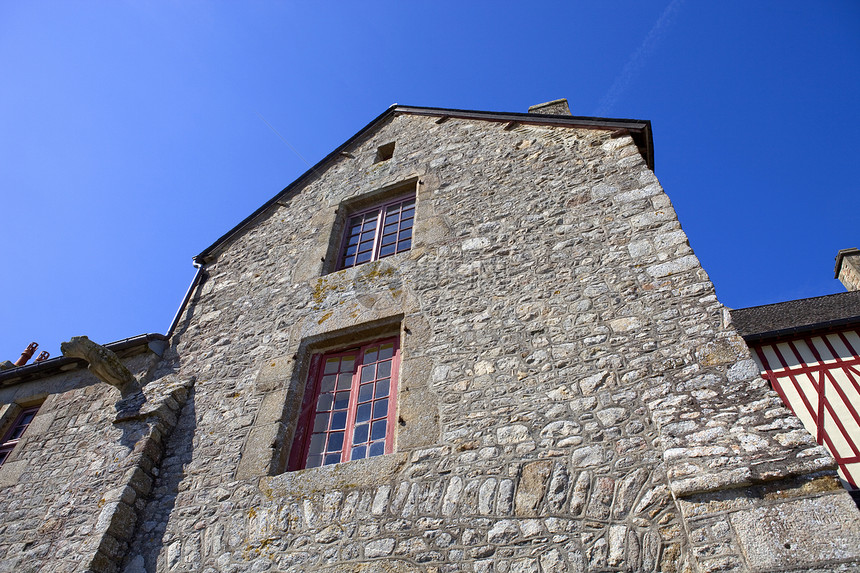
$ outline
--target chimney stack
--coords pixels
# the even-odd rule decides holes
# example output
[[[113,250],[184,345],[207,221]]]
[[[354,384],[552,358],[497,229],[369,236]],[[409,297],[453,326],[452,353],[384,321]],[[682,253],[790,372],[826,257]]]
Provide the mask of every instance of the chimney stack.
[[[860,249],[855,248],[844,249],[839,251],[836,258],[835,275],[843,284],[848,291],[855,291],[860,290]]]
[[[34,353],[38,346],[37,342],[31,342],[28,346],[22,353],[18,360],[13,364],[18,367],[23,366],[27,363]]]
[[[557,115],[563,115],[572,116],[568,105],[568,101],[564,98],[555,100],[531,106],[528,110],[528,113],[534,114]]]

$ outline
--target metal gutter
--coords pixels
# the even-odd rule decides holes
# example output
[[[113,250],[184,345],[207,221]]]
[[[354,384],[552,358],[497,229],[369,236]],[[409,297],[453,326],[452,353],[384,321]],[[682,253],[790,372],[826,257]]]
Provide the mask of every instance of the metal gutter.
[[[515,121],[522,124],[539,125],[551,125],[564,127],[626,131],[630,133],[650,169],[654,170],[653,139],[650,120],[594,118],[579,116],[555,115],[515,112],[494,112],[441,108],[406,106],[394,104],[343,143],[230,230],[193,258],[195,264],[204,265],[211,262],[213,254],[223,245],[244,230],[244,228],[284,197],[300,188],[323,168],[329,162],[340,157],[341,153],[383,121],[397,114],[432,116],[489,121],[508,122]]]
[[[57,372],[73,370],[79,368],[86,367],[87,363],[80,359],[62,356],[40,362],[36,362],[23,366],[0,371],[0,385],[5,386],[37,378],[41,378]],[[120,356],[127,355],[129,349],[145,346],[160,356],[166,347],[168,338],[164,335],[155,333],[147,333],[102,345]]]
[[[205,271],[202,265],[195,261],[193,263],[197,270],[193,279],[171,323],[167,332],[166,337],[168,340],[172,336],[181,316],[195,289],[200,283]]]

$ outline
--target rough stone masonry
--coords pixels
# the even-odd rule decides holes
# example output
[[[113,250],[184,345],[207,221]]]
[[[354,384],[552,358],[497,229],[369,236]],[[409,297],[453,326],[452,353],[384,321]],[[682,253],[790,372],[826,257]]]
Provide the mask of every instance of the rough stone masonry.
[[[804,430],[763,379],[721,305],[638,141],[625,129],[564,115],[488,114],[394,106],[199,258],[205,279],[195,288],[164,353],[127,359],[147,398],[146,411],[124,418],[112,408],[120,394],[81,369],[3,385],[0,398],[7,405],[26,396],[48,395],[17,458],[30,461],[12,478],[0,467],[0,571],[174,572],[315,571],[454,572],[856,570],[860,565],[860,529],[856,507],[836,481],[834,460]],[[382,335],[401,340],[395,451],[388,455],[286,472],[314,355]],[[353,268],[334,270],[347,214],[406,190],[417,193],[412,249]],[[394,142],[390,159],[378,151]]]

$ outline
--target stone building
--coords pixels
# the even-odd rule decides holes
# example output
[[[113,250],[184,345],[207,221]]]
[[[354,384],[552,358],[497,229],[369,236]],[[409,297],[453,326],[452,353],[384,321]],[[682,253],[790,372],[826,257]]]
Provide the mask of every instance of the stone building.
[[[303,571],[449,572],[845,570],[860,567],[860,525],[856,507],[837,479],[837,464],[770,387],[695,255],[655,174],[650,122],[573,117],[564,100],[533,107],[528,114],[393,106],[195,258],[198,274],[167,336],[145,335],[101,346],[79,337],[63,346],[65,356],[0,372],[0,420],[7,454],[0,471],[0,571],[174,572]]]

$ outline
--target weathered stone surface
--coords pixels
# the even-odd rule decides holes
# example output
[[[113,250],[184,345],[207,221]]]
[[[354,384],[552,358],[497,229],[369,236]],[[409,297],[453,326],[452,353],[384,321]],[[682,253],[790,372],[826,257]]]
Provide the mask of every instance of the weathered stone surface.
[[[830,488],[791,485],[748,495],[743,487],[831,469],[834,461],[810,441],[760,377],[681,230],[673,209],[630,135],[606,130],[396,114],[352,142],[345,153],[301,181],[205,260],[206,280],[196,289],[163,358],[122,357],[127,369],[142,382],[148,405],[117,418],[110,389],[82,370],[0,388],[0,404],[26,404],[47,397],[24,442],[0,470],[0,560],[10,572],[28,565],[58,572],[92,564],[93,569],[164,572],[324,571],[688,571],[785,566],[789,557],[774,544],[796,532],[781,525],[790,514],[837,509],[826,516],[842,549],[809,547],[819,540],[799,538],[793,550],[809,568],[850,565],[857,526]],[[401,337],[394,454],[286,473],[314,354],[369,340],[375,335]],[[412,249],[356,268],[333,270],[348,212],[408,183],[417,190]],[[378,148],[396,141],[394,156],[376,162]],[[193,388],[173,383],[197,378]]]
[[[91,341],[87,336],[78,336],[60,344],[64,356],[79,358],[87,361],[90,370],[102,381],[118,389],[124,399],[140,391],[140,387],[136,379],[112,351]]]
[[[857,510],[848,496],[842,493],[817,498],[796,500],[764,507],[757,507],[732,513],[730,519],[750,568],[754,571],[767,571],[812,566],[817,563],[844,561],[860,562],[860,534],[854,529],[845,527],[843,516],[855,514]]]
[[[543,499],[546,490],[547,480],[550,474],[552,466],[552,462],[548,461],[539,461],[526,464],[523,468],[516,494],[515,505],[515,511],[518,516],[536,515],[538,507]]]

